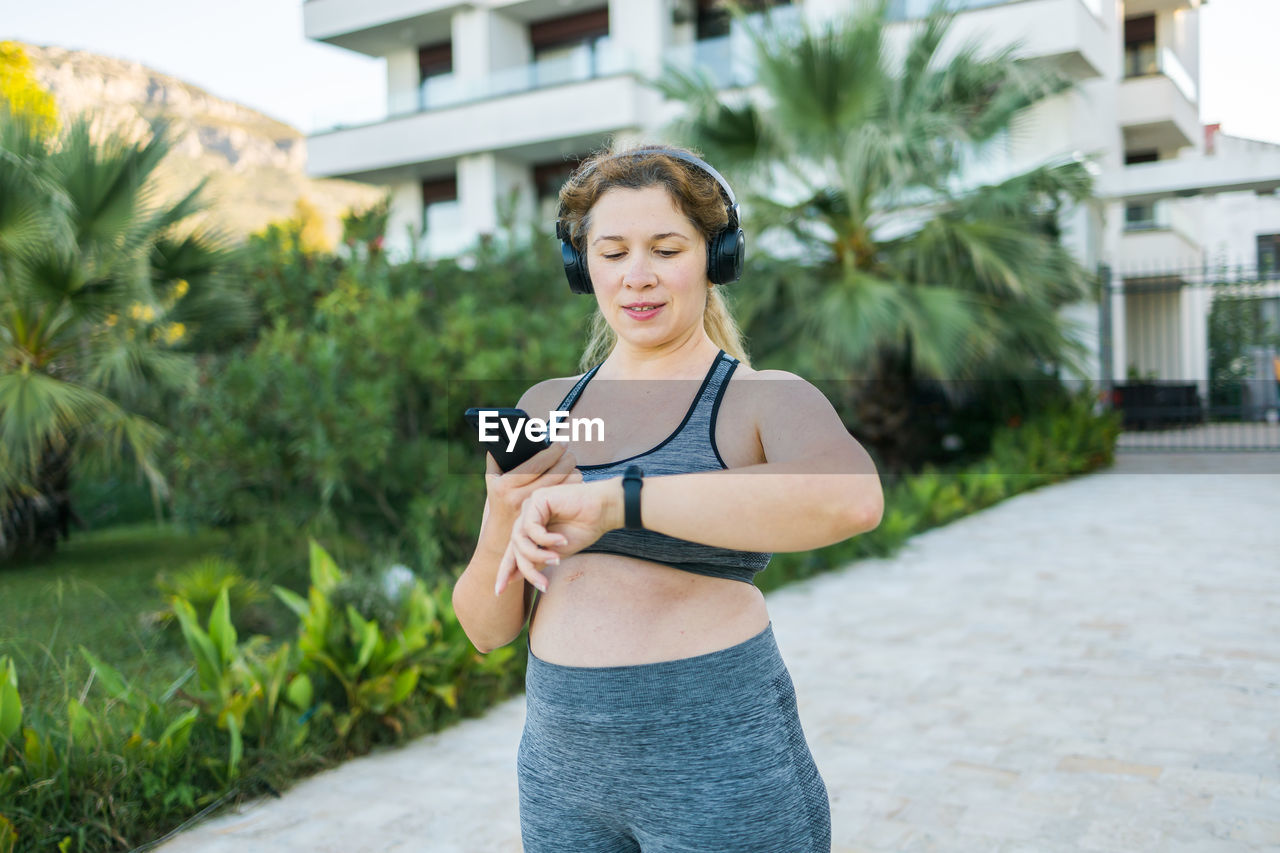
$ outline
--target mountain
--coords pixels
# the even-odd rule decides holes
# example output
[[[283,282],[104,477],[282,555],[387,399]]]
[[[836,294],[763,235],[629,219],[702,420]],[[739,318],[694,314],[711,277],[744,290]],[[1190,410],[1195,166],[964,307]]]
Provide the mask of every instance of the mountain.
[[[94,113],[94,132],[124,132],[131,139],[146,139],[157,122],[168,122],[174,149],[156,171],[157,190],[166,199],[179,197],[208,175],[205,198],[210,207],[202,220],[237,241],[273,222],[293,216],[298,199],[306,199],[322,214],[330,240],[335,241],[341,236],[340,215],[351,207],[362,209],[381,199],[382,189],[350,181],[308,178],[305,173],[306,138],[299,130],[240,104],[218,98],[200,88],[136,63],[83,51],[24,45],[39,83],[55,97],[63,121],[83,113]]]

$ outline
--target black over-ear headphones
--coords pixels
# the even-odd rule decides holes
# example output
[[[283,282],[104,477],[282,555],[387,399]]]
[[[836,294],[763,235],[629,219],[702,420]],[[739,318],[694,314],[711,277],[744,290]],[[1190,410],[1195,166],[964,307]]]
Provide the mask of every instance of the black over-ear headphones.
[[[745,235],[740,226],[739,209],[734,193],[726,180],[712,167],[704,161],[685,152],[661,147],[648,147],[613,155],[617,157],[634,157],[654,153],[661,153],[690,164],[714,178],[721,189],[729,216],[729,222],[708,241],[707,276],[712,283],[725,284],[738,280],[742,275],[745,252]],[[561,240],[564,269],[572,292],[578,294],[592,294],[593,289],[588,270],[586,257],[573,245],[568,228],[564,223],[565,208],[561,203],[556,222],[556,236]]]

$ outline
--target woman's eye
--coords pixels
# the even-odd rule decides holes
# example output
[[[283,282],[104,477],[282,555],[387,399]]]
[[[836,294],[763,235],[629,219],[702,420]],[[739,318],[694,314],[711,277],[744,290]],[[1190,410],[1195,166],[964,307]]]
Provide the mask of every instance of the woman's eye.
[[[605,254],[603,257],[609,260],[615,260],[622,257],[624,253],[614,253],[612,254]]]
[[[679,250],[657,250],[657,254],[663,257],[672,257],[679,253]]]

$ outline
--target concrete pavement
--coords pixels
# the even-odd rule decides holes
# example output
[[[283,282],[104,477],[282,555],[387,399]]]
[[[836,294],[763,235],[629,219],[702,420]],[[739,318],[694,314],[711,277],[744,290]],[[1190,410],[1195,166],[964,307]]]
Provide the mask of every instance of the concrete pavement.
[[[801,720],[832,799],[833,849],[842,853],[1065,853],[1069,851],[1203,853],[1280,850],[1280,454],[1121,454],[1115,468],[1024,494],[916,538],[892,559],[870,560],[773,592],[768,599],[775,635],[795,681]],[[445,853],[520,850],[514,761],[525,711],[521,695],[479,718],[397,749],[353,761],[296,785],[280,800],[263,801],[206,822],[158,849],[166,853],[265,853],[269,851],[427,851]]]

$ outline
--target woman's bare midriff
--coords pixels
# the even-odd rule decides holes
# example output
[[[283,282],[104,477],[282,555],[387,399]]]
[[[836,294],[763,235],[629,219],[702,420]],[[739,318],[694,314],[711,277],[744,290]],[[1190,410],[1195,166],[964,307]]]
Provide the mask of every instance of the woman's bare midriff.
[[[567,666],[619,666],[673,660],[722,650],[751,638],[768,627],[769,617],[762,592],[753,585],[736,580],[701,575],[630,557],[586,552],[565,558],[559,566],[547,567],[548,591],[535,601],[529,632],[531,652],[544,661]]]

